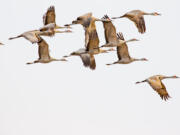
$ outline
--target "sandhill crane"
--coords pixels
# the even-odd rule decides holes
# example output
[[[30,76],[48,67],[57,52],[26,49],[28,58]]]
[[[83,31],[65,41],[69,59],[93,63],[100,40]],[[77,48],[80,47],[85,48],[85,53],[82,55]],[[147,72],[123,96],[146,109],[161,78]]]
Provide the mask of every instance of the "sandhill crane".
[[[166,99],[167,101],[170,97],[167,91],[166,92],[166,88],[162,81],[163,79],[172,78],[180,78],[176,76],[170,76],[158,75],[154,75],[156,76],[149,77],[149,78],[139,82],[136,82],[136,84],[142,83],[146,82],[149,83],[150,86],[160,95],[161,99],[166,101]]]
[[[127,44],[126,43],[122,44],[122,45],[117,47],[117,55],[119,60],[115,62],[110,64],[106,64],[106,65],[121,64],[128,64],[135,61],[147,61],[147,59],[145,58],[138,59],[130,57]],[[122,33],[118,33],[117,35],[118,39],[123,40],[124,40],[123,34]]]
[[[99,39],[96,28],[95,22],[98,21],[109,21],[105,19],[99,19],[92,16],[92,13],[88,13],[86,14],[85,14],[81,16],[77,17],[77,19],[73,21],[72,20],[72,24],[68,24],[64,26],[68,26],[76,24],[81,24],[83,27],[85,31],[85,47],[89,46],[89,44],[94,44],[92,45],[89,47],[88,47],[90,50],[96,48],[100,47],[99,46]]]
[[[0,42],[0,45],[4,45],[4,44]]]
[[[116,29],[111,20],[107,15],[104,15],[103,19],[106,20],[110,20],[108,21],[103,21],[104,31],[106,43],[107,44],[103,45],[100,47],[98,48],[107,47],[112,47],[121,46],[121,44],[134,41],[139,41],[136,39],[132,39],[125,41],[117,38],[116,31]]]
[[[93,53],[87,52],[85,48],[82,48],[78,50],[74,52],[73,51],[70,55],[66,56],[63,56],[66,58],[72,56],[80,56],[80,57],[82,61],[84,66],[87,67],[88,67],[93,70],[96,68],[96,64],[95,60],[94,55]]]
[[[62,31],[56,30],[62,27],[60,27],[56,25],[54,24],[56,23],[50,23],[52,24],[48,24],[40,28],[39,31],[44,32],[40,35],[45,36],[53,36],[57,33],[70,33],[73,31],[69,30],[66,30]]]
[[[40,36],[38,36],[42,34],[45,33],[38,30],[34,30],[32,31],[28,31],[21,34],[15,37],[12,37],[8,39],[10,40],[18,38],[23,37],[28,40],[32,43],[38,43],[40,40]]]
[[[71,32],[73,32],[69,30],[63,31],[56,30],[56,29],[67,28],[72,28],[68,26],[64,27],[58,26],[56,23],[56,19],[55,8],[54,6],[50,6],[47,10],[47,11],[43,16],[43,22],[44,26],[38,30],[43,31],[48,31],[48,33],[49,35],[46,34],[45,36],[52,36],[56,33],[60,33]]]
[[[146,32],[146,28],[145,24],[144,15],[150,15],[155,16],[162,15],[156,12],[151,13],[147,13],[143,11],[139,10],[133,10],[127,13],[122,16],[118,17],[113,17],[112,19],[124,18],[125,17],[129,19],[134,22],[139,32],[143,34],[144,33]]]
[[[32,30],[33,31],[28,31],[21,34],[15,37],[12,37],[8,39],[10,40],[18,38],[23,37],[28,40],[32,43],[36,43],[40,41],[40,37],[38,36],[48,36],[54,34],[52,33],[53,31],[46,31]],[[54,31],[54,32],[58,33],[58,31]],[[67,32],[69,32],[68,30]]]
[[[46,25],[51,23],[55,23],[56,25],[56,20],[55,7],[54,6],[50,6],[47,10],[45,14],[43,16],[43,24]]]
[[[65,56],[66,58],[72,56],[77,55],[75,56],[80,56],[83,62],[86,67],[89,67],[92,69],[95,69],[96,65],[95,63],[94,54],[105,53],[109,51],[113,51],[113,49],[105,50],[97,48],[99,47],[99,38],[96,29],[95,21],[105,21],[105,19],[98,19],[94,17],[92,17],[92,13],[88,13],[79,17],[74,21],[70,24],[66,25],[67,26],[75,24],[80,24],[84,27],[85,33],[85,48],[79,49],[79,50],[72,53],[68,56]],[[89,63],[88,66],[85,65],[85,59],[87,64],[88,63]],[[87,60],[88,59],[90,60]],[[87,62],[88,61],[90,62]]]
[[[119,45],[119,40],[117,38],[116,33],[116,29],[111,20],[107,15],[104,15],[103,19],[106,19],[110,21],[106,22],[108,21],[103,21],[104,31],[106,43],[107,44],[103,46],[117,46],[118,43]]]
[[[40,41],[38,43],[38,47],[39,59],[33,62],[28,62],[27,64],[43,63],[48,63],[54,61],[66,61],[66,59],[55,59],[50,56],[49,51],[49,46],[44,39],[40,37]]]

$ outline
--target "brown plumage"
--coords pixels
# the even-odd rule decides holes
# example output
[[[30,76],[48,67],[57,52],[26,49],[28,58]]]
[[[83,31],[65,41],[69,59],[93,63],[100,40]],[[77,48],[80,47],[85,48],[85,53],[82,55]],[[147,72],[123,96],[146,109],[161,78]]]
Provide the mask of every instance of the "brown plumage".
[[[88,13],[81,16],[77,17],[78,18],[71,23],[73,24],[68,24],[64,26],[68,26],[76,24],[81,24],[83,27],[85,31],[85,48],[83,49],[79,49],[79,50],[72,53],[68,56],[64,56],[67,57],[69,57],[74,55],[79,56],[80,56],[83,62],[85,67],[88,67],[95,70],[96,66],[94,55],[96,54],[103,53],[110,51],[111,51],[114,49],[106,50],[99,49],[99,39],[96,28],[95,22],[98,21],[106,21],[103,19],[98,19],[92,16],[92,13]]]
[[[86,14],[85,14],[81,16],[77,17],[78,18],[71,23],[74,24],[81,24],[83,27],[85,31],[85,46],[87,49],[88,50],[94,49],[95,48],[99,46],[99,39],[96,29],[95,21],[99,20],[98,19],[92,16],[92,13],[88,13]]]
[[[107,15],[104,15],[103,19],[105,20],[109,20],[107,21],[103,21],[104,31],[106,43],[107,44],[103,45],[100,47],[98,48],[107,47],[113,47],[122,46],[120,45],[128,42],[137,41],[139,40],[135,39],[131,39],[126,41],[124,40],[118,39],[116,33],[116,29],[111,20]]]
[[[122,44],[122,45],[117,47],[117,55],[119,60],[124,59],[122,58],[129,59],[130,61],[131,58],[129,54],[129,52],[128,47],[126,43]],[[117,36],[119,40],[125,40],[123,34],[121,33],[117,33]]]
[[[127,13],[122,16],[118,17],[113,17],[112,19],[124,18],[125,17],[129,19],[134,22],[139,32],[143,34],[144,33],[146,32],[146,27],[144,17],[144,15],[151,15],[155,16],[160,15],[159,13],[155,12],[151,13],[147,13],[143,11],[139,10],[133,10]]]
[[[47,10],[47,11],[43,16],[43,24],[46,25],[51,23],[55,23],[56,25],[56,20],[55,7],[54,6],[50,6]]]
[[[103,19],[106,19],[110,21],[106,22],[108,21],[103,21],[104,31],[106,43],[107,44],[103,46],[109,45],[107,46],[118,46],[116,45],[120,43],[119,42],[116,35],[116,29],[111,20],[107,15],[104,15]]]
[[[46,34],[42,36],[54,36],[56,32],[57,33],[60,33],[73,32],[69,30],[63,31],[59,31],[56,29],[67,28],[71,28],[69,27],[62,27],[57,25],[56,23],[56,19],[55,8],[54,6],[50,6],[47,10],[43,17],[43,22],[44,26],[38,30],[45,32],[43,31],[47,31],[49,33],[44,33]]]
[[[48,24],[44,26],[39,29],[41,32],[44,32],[40,35],[43,36],[50,36],[50,37],[55,35],[57,33],[69,33],[73,32],[70,30],[66,30],[62,31],[56,30],[64,27],[57,26],[55,23],[51,23],[49,24]]]
[[[87,49],[87,51],[94,49],[97,49],[99,46],[99,39],[96,28],[95,22],[98,21],[109,21],[105,19],[99,19],[92,16],[92,13],[88,13],[86,14],[85,14],[81,16],[77,17],[77,19],[73,21],[72,20],[72,24],[66,24],[65,26],[75,25],[76,24],[81,24],[83,27],[85,31],[85,46]]]
[[[28,40],[32,43],[38,43],[40,40],[40,36],[38,36],[44,33],[38,30],[34,30],[32,31],[28,31],[21,34],[15,37],[12,37],[8,39],[10,40],[18,38],[23,37]]]
[[[135,61],[147,61],[147,59],[145,58],[138,59],[132,58],[129,54],[128,47],[126,43],[124,43],[119,46],[117,46],[117,51],[118,61],[114,62],[115,63],[108,64],[106,65],[121,64],[128,64]],[[124,41],[125,40],[123,34],[121,33],[119,33],[117,34],[118,40],[123,40]]]
[[[158,75],[154,75],[156,76],[149,77],[149,78],[144,80],[140,82],[136,82],[136,84],[142,83],[146,82],[149,83],[150,86],[160,95],[161,99],[166,101],[166,99],[167,101],[170,97],[167,91],[165,86],[162,81],[163,79],[172,78],[180,78],[176,76],[170,76]]]
[[[44,39],[40,37],[40,41],[38,43],[38,49],[39,59],[33,62],[26,63],[28,64],[43,63],[48,63],[54,61],[67,61],[64,59],[55,59],[50,56],[49,51],[49,46]]]
[[[0,42],[0,45],[4,45],[4,44]]]
[[[94,17],[91,16],[91,18],[89,18],[89,26],[88,24],[85,28],[84,26],[85,32],[85,43],[86,51],[89,51],[94,54],[105,53],[109,52],[110,51],[115,51],[112,49],[104,50],[99,48],[99,41],[100,43],[98,35],[96,28],[96,26],[95,22],[97,21],[108,22],[110,21],[106,18],[98,19]]]
[[[80,57],[82,61],[84,66],[89,68],[93,70],[96,68],[96,64],[95,60],[94,55],[93,53],[89,52],[86,51],[86,48],[82,48],[78,50],[73,52],[69,55],[68,56],[64,56],[64,58],[70,57],[73,56],[80,56]]]
[[[40,36],[48,36],[52,34],[52,31],[47,30],[47,31],[33,30],[32,31],[28,31],[21,34],[15,37],[12,37],[8,39],[10,40],[18,38],[23,37],[31,42],[32,44],[37,43],[40,41]],[[55,31],[56,33],[59,31]]]

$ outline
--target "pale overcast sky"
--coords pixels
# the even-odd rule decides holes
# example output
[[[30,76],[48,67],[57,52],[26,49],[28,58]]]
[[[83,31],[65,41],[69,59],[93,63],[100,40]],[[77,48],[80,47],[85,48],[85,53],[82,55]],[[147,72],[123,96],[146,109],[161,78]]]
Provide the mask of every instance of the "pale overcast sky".
[[[180,31],[179,27],[180,21],[179,16],[180,10],[179,6],[180,4],[179,0],[126,0],[122,1],[118,0],[93,0],[89,1],[85,0],[59,0],[8,0],[1,1],[0,8],[1,17],[0,28],[0,41],[7,45],[0,47],[0,59],[1,63],[0,78],[0,135],[133,135],[180,135],[180,80],[176,79],[163,80],[169,93],[172,98],[166,102],[161,100],[158,94],[154,92],[148,84],[135,85],[135,81],[140,81],[150,76],[158,74],[171,75],[176,75],[180,76],[180,67],[179,63],[180,53],[180,46],[179,41]],[[126,39],[135,38],[141,39],[139,42],[129,43],[129,49],[131,56],[138,58],[145,57],[150,61],[146,62],[137,62],[127,65],[122,65],[106,66],[105,63],[110,63],[117,60],[116,52],[109,54],[95,55],[97,66],[95,72],[83,67],[82,63],[79,57],[71,57],[68,62],[53,62],[49,64],[42,64],[26,65],[25,63],[37,59],[38,55],[37,44],[33,45],[24,38],[8,41],[9,37],[18,35],[25,31],[37,29],[43,25],[42,16],[50,5],[55,5],[57,24],[62,25],[69,23],[78,16],[88,12],[92,12],[94,16],[100,18],[105,14],[111,16],[119,16],[133,9],[140,9],[149,12],[159,12],[163,16],[145,16],[147,30],[145,34],[139,34],[134,24],[130,21],[126,19],[122,19],[113,21],[118,31],[123,32]],[[51,38],[46,37],[45,40],[49,43],[51,56],[56,58],[60,58],[65,55],[84,46],[84,31],[82,27],[78,25],[73,27],[73,33],[61,34]],[[102,22],[96,22],[97,29],[101,44],[105,43]]]

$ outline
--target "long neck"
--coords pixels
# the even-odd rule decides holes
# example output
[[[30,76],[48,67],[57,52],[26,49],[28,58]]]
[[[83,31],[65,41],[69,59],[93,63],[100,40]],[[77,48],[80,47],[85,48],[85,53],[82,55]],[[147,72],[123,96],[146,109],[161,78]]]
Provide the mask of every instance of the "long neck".
[[[123,41],[126,43],[136,41],[138,41],[134,39],[130,39],[130,40]]]
[[[56,59],[51,57],[50,61],[68,61],[64,58],[60,59]]]

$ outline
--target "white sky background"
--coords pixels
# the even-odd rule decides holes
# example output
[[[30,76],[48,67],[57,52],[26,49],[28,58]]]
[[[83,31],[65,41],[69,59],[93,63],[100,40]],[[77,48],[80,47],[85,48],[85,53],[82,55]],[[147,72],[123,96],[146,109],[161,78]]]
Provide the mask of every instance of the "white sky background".
[[[173,79],[163,80],[171,97],[169,101],[165,102],[160,99],[159,95],[152,90],[148,84],[135,85],[135,81],[140,81],[148,77],[156,74],[173,75],[180,75],[179,69],[180,69],[179,63],[180,53],[179,37],[180,33],[179,28],[180,21],[179,17],[180,9],[179,7],[180,3],[178,0],[145,0],[126,0],[122,1],[118,0],[112,0],[108,1],[100,0],[93,0],[89,1],[83,0],[77,0],[73,1],[65,0],[56,1],[50,0],[31,0],[27,1],[23,0],[1,0],[0,9],[1,16],[0,29],[0,41],[7,45],[0,47],[0,59],[1,63],[0,78],[0,134],[3,135],[111,135],[122,135],[179,135],[180,117],[180,89],[179,80]],[[127,65],[116,65],[108,67],[104,64],[113,62],[117,60],[116,52],[109,54],[95,55],[97,66],[95,72],[83,67],[82,63],[79,57],[71,57],[68,62],[53,62],[49,64],[41,64],[27,65],[24,63],[36,60],[38,56],[37,49],[37,45],[33,45],[24,38],[8,41],[9,37],[18,35],[25,31],[36,29],[42,26],[42,16],[50,5],[55,5],[57,24],[62,25],[69,23],[81,15],[88,12],[92,12],[95,17],[101,18],[104,14],[108,14],[110,17],[122,15],[128,11],[135,9],[140,9],[148,12],[152,12],[156,11],[162,13],[161,17],[145,16],[147,31],[144,35],[138,33],[134,24],[130,21],[126,19],[115,20],[114,23],[118,31],[123,32],[126,39],[135,38],[141,39],[139,42],[129,43],[129,49],[131,56],[138,58],[145,57],[150,60],[147,62],[137,62]],[[50,46],[51,56],[59,58],[84,46],[84,31],[82,27],[78,25],[73,27],[73,33],[69,34],[59,34],[52,38],[44,37]],[[97,29],[101,44],[105,43],[102,22],[97,22]]]

